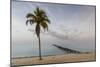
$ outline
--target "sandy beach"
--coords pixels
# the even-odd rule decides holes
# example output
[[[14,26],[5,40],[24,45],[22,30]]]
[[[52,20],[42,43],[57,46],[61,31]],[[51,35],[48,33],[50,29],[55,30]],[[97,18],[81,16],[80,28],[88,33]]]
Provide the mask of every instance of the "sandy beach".
[[[75,62],[82,61],[80,62],[85,61],[95,61],[96,60],[95,57],[96,57],[95,53],[91,52],[93,53],[89,53],[85,54],[87,53],[77,54],[68,54],[62,55],[50,56],[46,56],[42,57],[42,60],[39,60],[39,57],[33,57],[19,58],[15,58],[11,59],[12,66],[26,65],[31,65],[44,64],[49,64],[54,63],[52,64],[57,63],[63,63],[67,62],[65,63],[70,62]]]

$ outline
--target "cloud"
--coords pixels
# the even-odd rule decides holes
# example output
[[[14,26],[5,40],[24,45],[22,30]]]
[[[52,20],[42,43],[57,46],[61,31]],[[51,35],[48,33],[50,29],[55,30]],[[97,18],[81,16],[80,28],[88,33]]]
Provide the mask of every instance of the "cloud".
[[[67,35],[59,33],[56,31],[50,31],[49,34],[50,35],[57,38],[62,39],[68,39],[70,37]]]
[[[74,39],[79,35],[83,33],[75,29],[74,30],[66,29],[61,29],[63,28],[59,29],[59,31],[55,30],[57,31],[51,30],[47,33],[47,34],[53,37],[54,37],[65,40],[67,39],[71,40],[69,39]]]

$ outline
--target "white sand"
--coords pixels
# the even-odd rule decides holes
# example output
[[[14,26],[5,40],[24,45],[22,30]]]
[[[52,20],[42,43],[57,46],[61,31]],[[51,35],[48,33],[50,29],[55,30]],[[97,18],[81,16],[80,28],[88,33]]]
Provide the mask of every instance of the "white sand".
[[[36,64],[34,65],[39,64],[45,64],[58,63],[71,62],[85,61],[95,61],[95,59],[96,61],[95,56],[96,58],[95,53],[91,53],[87,54],[70,54],[62,55],[52,56],[48,56],[42,57],[42,60],[39,60],[39,57],[34,57],[22,58],[12,59],[11,64],[12,62],[12,66],[15,65],[32,65]]]

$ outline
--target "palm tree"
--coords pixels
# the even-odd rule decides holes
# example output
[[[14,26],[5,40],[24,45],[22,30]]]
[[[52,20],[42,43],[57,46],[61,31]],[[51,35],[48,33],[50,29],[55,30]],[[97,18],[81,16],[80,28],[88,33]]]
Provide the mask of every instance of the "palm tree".
[[[45,11],[44,10],[39,8],[38,6],[33,13],[28,13],[26,16],[27,20],[26,23],[27,26],[29,22],[30,25],[36,24],[35,31],[36,34],[39,42],[39,59],[42,60],[41,53],[41,46],[40,37],[40,33],[41,27],[45,30],[43,31],[47,30],[48,32],[48,22],[50,25],[50,21],[47,16]]]

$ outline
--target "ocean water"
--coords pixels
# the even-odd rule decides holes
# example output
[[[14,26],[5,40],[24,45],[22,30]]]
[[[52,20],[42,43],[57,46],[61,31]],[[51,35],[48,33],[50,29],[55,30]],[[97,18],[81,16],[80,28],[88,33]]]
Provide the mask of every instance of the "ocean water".
[[[68,54],[66,52],[61,50],[58,48],[52,45],[55,44],[56,44],[60,46],[76,50],[83,52],[91,52],[95,50],[95,41],[93,40],[94,41],[86,40],[68,40],[70,41],[66,40],[68,41],[64,40],[66,41],[62,40],[64,41],[57,39],[53,38],[52,40],[51,38],[45,41],[45,38],[41,40],[41,48],[42,56],[53,55],[57,55]],[[19,57],[24,57],[35,56],[39,56],[38,41],[39,40],[35,40],[29,39],[31,40],[22,40],[12,41],[11,56],[12,58]]]
[[[30,46],[29,44],[27,45],[21,44],[23,45],[17,45],[12,47],[12,56],[13,58],[18,57],[24,57],[35,56],[39,56],[39,52],[38,45],[36,47],[33,45],[31,44]],[[42,56],[53,55],[59,55],[66,54],[66,52],[61,50],[58,48],[52,45],[50,45],[43,47],[44,45],[42,43],[41,48],[41,50]]]
[[[46,34],[41,34],[41,50],[42,56],[53,55],[58,55],[67,54],[66,52],[61,50],[58,48],[52,45],[54,44],[67,48],[68,48],[82,52],[91,52],[95,51],[95,37],[91,35],[92,36],[84,37],[79,37],[79,34],[77,37],[69,38],[62,36],[58,35],[60,36],[53,35],[53,36],[49,34],[48,35]],[[22,36],[20,32],[16,32],[12,34],[11,50],[11,56],[12,58],[21,57],[37,56],[39,56],[39,47],[38,40],[37,36],[32,34],[33,33],[27,32],[28,34],[25,35],[26,32],[23,32]],[[17,33],[17,37],[16,35],[15,33]]]

